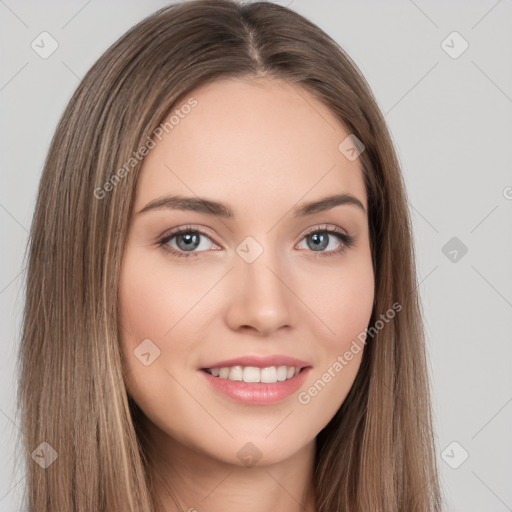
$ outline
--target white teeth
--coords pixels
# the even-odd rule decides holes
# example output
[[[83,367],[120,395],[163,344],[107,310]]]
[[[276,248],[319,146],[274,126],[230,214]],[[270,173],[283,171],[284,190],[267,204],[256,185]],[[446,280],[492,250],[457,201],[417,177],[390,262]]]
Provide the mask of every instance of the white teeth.
[[[242,367],[240,366],[234,366],[230,368],[229,375],[229,380],[237,381],[241,381],[242,379]]]
[[[206,369],[207,373],[209,373],[213,376],[234,381],[243,381],[249,383],[270,383],[281,382],[294,377],[300,373],[301,368],[282,366],[277,367],[273,366],[263,368],[253,367],[249,366],[245,367],[237,365],[238,366]]]
[[[243,370],[243,381],[246,382],[250,382],[252,383],[261,381],[260,376],[260,369],[256,367],[245,367]]]
[[[277,372],[276,367],[267,367],[262,369],[261,368],[261,372],[260,381],[264,383],[273,383],[277,382]]]
[[[277,379],[278,381],[282,381],[286,380],[287,376],[287,367],[285,366],[279,366],[277,369]]]

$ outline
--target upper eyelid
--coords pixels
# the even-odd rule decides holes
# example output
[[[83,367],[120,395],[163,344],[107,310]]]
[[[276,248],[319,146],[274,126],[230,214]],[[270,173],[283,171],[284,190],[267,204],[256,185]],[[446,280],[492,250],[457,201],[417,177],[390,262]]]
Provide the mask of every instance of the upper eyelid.
[[[196,232],[203,236],[210,238],[214,238],[207,230],[206,228],[201,227],[187,226],[182,227],[178,227],[167,231],[159,237],[160,241],[164,239],[169,240],[180,234],[192,232]]]
[[[336,233],[337,234],[344,234],[348,235],[349,233],[344,229],[340,227],[333,224],[327,224],[323,223],[325,224],[318,225],[307,229],[303,234],[303,236],[319,231],[331,231]]]

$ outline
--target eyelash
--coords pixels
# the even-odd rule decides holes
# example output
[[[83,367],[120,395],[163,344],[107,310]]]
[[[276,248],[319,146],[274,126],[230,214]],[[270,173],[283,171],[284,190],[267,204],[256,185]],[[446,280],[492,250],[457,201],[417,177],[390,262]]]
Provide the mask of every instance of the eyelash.
[[[179,258],[194,258],[198,257],[200,253],[205,251],[192,252],[178,251],[172,248],[167,245],[169,241],[178,235],[189,233],[201,234],[210,239],[210,235],[201,229],[191,226],[185,226],[174,230],[166,235],[158,241],[158,246],[166,253]],[[354,246],[355,242],[355,237],[347,234],[336,228],[329,228],[320,226],[312,229],[304,234],[301,240],[312,234],[321,233],[325,233],[338,236],[342,243],[341,248],[327,252],[319,251],[309,251],[315,253],[314,257],[325,257],[334,256],[343,253],[348,249]]]

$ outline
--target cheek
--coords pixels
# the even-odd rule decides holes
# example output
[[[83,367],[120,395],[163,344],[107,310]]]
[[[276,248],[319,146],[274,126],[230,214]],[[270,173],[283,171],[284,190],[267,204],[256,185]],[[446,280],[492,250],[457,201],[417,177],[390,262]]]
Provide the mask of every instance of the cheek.
[[[171,274],[163,256],[152,259],[142,250],[132,247],[125,254],[120,278],[119,299],[119,312],[122,329],[120,342],[123,356],[127,368],[126,389],[148,418],[175,438],[180,439],[188,430],[186,418],[190,421],[195,417],[201,417],[201,408],[194,405],[180,383],[194,396],[198,394],[193,382],[184,382],[183,374],[193,366],[194,345],[202,338],[194,332],[189,313],[207,291],[204,274],[177,268]],[[149,354],[145,361],[144,354]]]
[[[351,256],[336,266],[319,266],[315,273],[310,273],[313,277],[303,281],[301,295],[318,322],[323,348],[332,354],[350,345],[353,338],[357,338],[360,333],[366,329],[372,312],[374,299],[374,274],[369,253]]]
[[[177,323],[188,300],[181,291],[189,289],[166,275],[163,268],[154,261],[148,261],[147,254],[135,247],[131,247],[125,254],[120,278],[119,299],[119,310],[121,327],[121,345],[124,358],[129,372],[126,387],[139,404],[147,402],[151,392],[162,388],[162,381],[166,380],[162,363],[169,356],[165,346],[166,332],[170,337],[173,326]],[[179,355],[180,346],[175,345],[174,356]]]
[[[121,320],[122,324],[135,340],[150,338],[161,340],[166,339],[171,336],[171,332],[186,315],[191,311],[208,289],[208,284],[211,280],[203,272],[176,267],[171,274],[169,265],[165,263],[165,257],[158,255],[151,259],[142,251],[133,250],[125,256],[122,272],[119,299]]]
[[[373,308],[374,296],[374,283],[372,271],[365,268],[359,273],[356,271],[343,277],[340,284],[332,291],[331,298],[327,307],[329,316],[331,320],[336,336],[342,346],[340,348],[349,343],[360,335],[368,325]]]
[[[325,268],[315,276],[315,287],[309,288],[308,304],[317,317],[321,319],[324,326],[321,330],[322,335],[316,337],[316,364],[297,398],[302,407],[316,418],[314,425],[323,427],[330,421],[345,399],[351,388],[358,373],[364,350],[365,331],[368,326],[373,307],[374,297],[374,276],[369,253],[365,256],[356,258],[340,265],[336,272]]]

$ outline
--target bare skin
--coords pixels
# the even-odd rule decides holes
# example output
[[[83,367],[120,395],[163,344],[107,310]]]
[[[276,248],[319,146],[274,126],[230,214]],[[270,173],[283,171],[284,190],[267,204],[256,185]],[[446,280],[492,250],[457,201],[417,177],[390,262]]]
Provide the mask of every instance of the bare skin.
[[[374,296],[374,280],[370,251],[366,193],[359,160],[349,161],[337,147],[349,134],[328,109],[306,91],[282,81],[262,78],[255,80],[228,79],[215,82],[190,94],[199,102],[146,156],[137,187],[136,200],[122,267],[119,300],[123,330],[122,349],[128,365],[127,390],[145,414],[145,426],[158,448],[157,485],[155,491],[166,512],[180,510],[164,489],[163,483],[171,485],[181,507],[192,512],[278,510],[282,512],[315,511],[312,481],[316,437],[339,409],[352,385],[360,365],[362,349],[339,372],[332,367],[369,323]],[[276,402],[256,405],[237,401],[213,388],[202,369],[215,362],[247,355],[266,356],[279,354],[306,360],[310,368],[299,390]],[[173,195],[207,199],[228,205],[234,215],[228,218],[197,211],[160,208],[138,213],[152,201]],[[343,204],[302,216],[294,216],[293,208],[337,194],[350,194],[363,205]],[[147,367],[133,353],[146,338],[161,352]],[[159,240],[178,226],[186,231],[159,245]],[[354,244],[348,247],[332,229],[354,237]],[[188,251],[184,237],[196,234],[197,243]],[[315,392],[308,391],[320,378],[324,385]],[[250,264],[242,255],[261,253]],[[183,258],[165,251],[163,247],[182,253]],[[250,465],[243,456],[249,449]],[[310,234],[317,233],[316,246]]]

